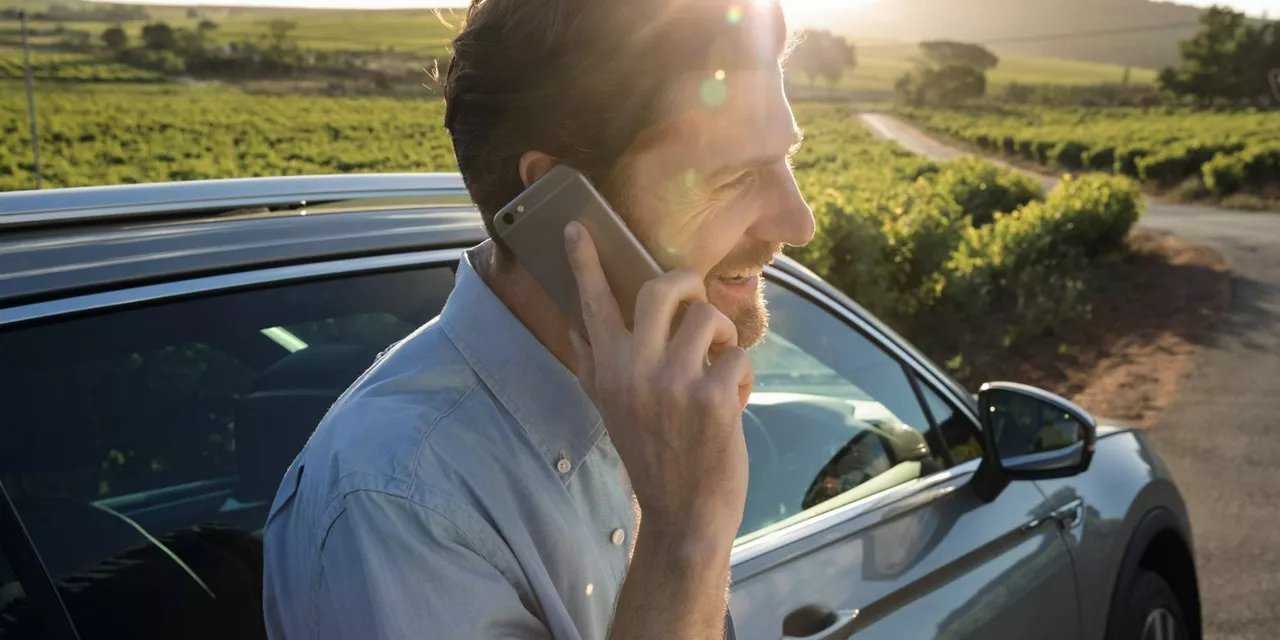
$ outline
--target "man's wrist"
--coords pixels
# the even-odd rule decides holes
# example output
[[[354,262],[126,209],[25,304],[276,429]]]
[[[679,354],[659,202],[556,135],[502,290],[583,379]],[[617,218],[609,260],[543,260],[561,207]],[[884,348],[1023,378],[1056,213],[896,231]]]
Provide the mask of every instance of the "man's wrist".
[[[653,522],[643,517],[637,540],[636,554],[655,555],[662,556],[665,561],[685,565],[704,566],[712,559],[727,559],[732,549],[735,532],[728,533],[723,529],[704,526],[676,526],[664,523]]]

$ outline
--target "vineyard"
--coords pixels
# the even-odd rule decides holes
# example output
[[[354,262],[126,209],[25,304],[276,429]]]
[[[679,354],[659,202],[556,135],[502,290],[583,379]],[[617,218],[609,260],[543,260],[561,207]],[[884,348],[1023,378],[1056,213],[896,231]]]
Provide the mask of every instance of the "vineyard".
[[[937,165],[910,154],[894,144],[876,140],[842,107],[799,104],[796,115],[808,132],[806,145],[794,159],[798,180],[818,219],[819,235],[809,246],[791,250],[796,257],[906,335],[937,360],[947,361],[963,376],[963,353],[975,342],[1007,343],[1088,312],[1088,273],[1096,259],[1119,251],[1141,208],[1132,182],[1122,178],[1095,176],[1069,181],[1046,196],[1033,180],[979,159]],[[327,173],[454,170],[454,162],[439,101],[255,96],[220,87],[177,87],[170,85],[103,85],[46,91],[39,100],[45,184],[60,187],[237,177]],[[33,187],[21,90],[0,94],[0,191]]]
[[[969,142],[987,150],[1070,171],[1091,170],[1121,174],[1163,187],[1178,186],[1190,181],[1194,190],[1202,188],[1211,196],[1224,197],[1241,192],[1268,193],[1280,190],[1280,112],[1213,113],[1177,110],[1107,109],[1064,109],[1021,107],[975,107],[961,110],[905,109],[903,114],[926,127]]]
[[[159,81],[163,79],[159,74],[112,61],[105,61],[90,55],[70,53],[53,53],[41,52],[32,59],[33,79],[69,82],[142,82]],[[7,80],[22,80],[26,77],[21,50],[0,48],[0,82]]]
[[[450,170],[454,161],[448,140],[441,126],[442,106],[439,102],[386,99],[324,99],[296,96],[253,96],[222,87],[189,87],[172,85],[69,87],[41,91],[38,101],[43,172],[47,186],[62,187],[236,177],[327,173]],[[25,103],[20,84],[13,83],[0,96],[0,191],[34,187]]]
[[[1128,178],[1094,175],[1065,181],[1046,197],[1036,181],[983,160],[971,159],[939,164],[912,155],[895,144],[876,140],[840,107],[801,104],[796,114],[807,131],[806,144],[794,160],[800,186],[815,213],[819,232],[812,243],[789,252],[903,334],[935,360],[946,363],[962,379],[976,380],[961,354],[991,353],[1024,337],[1043,334],[1066,319],[1088,315],[1093,273],[1100,260],[1122,252],[1126,236],[1142,212],[1136,184]]]

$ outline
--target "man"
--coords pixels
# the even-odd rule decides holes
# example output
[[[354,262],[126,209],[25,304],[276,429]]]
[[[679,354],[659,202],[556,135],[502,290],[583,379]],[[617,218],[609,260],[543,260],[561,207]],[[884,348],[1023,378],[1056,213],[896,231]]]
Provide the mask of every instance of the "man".
[[[667,272],[642,290],[631,328],[621,318],[589,235],[577,224],[565,230],[566,244],[545,249],[569,252],[580,290],[588,335],[580,337],[511,254],[492,240],[472,250],[458,267],[457,284],[440,317],[394,347],[339,400],[289,470],[273,505],[266,529],[265,616],[272,638],[718,638],[725,635],[729,558],[745,501],[748,466],[740,416],[753,380],[744,350],[761,340],[767,326],[760,272],[785,244],[805,244],[815,231],[812,215],[800,196],[787,159],[799,136],[783,92],[779,61],[786,47],[786,29],[776,4],[752,0],[473,0],[445,77],[446,119],[463,176],[492,236],[493,214],[558,162],[588,174]]]

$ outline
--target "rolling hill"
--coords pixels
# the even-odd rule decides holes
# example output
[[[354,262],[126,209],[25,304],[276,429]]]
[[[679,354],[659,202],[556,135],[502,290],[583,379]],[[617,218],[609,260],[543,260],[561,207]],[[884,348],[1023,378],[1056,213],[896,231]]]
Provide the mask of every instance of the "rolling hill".
[[[855,41],[866,38],[890,38],[906,42],[933,39],[948,39],[987,43],[997,52],[1047,58],[1058,58],[1139,67],[1158,68],[1178,62],[1178,42],[1194,34],[1201,8],[1146,0],[880,0],[875,4],[849,13],[818,26],[851,36]]]

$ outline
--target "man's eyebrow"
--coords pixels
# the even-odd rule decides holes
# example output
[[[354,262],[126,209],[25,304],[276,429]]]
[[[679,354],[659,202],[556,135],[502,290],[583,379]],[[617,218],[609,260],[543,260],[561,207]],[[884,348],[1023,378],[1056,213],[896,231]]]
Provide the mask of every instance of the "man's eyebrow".
[[[752,158],[721,167],[712,171],[708,177],[709,181],[714,182],[734,174],[749,170],[765,168],[773,165],[783,158],[789,158],[797,152],[803,144],[805,136],[803,129],[796,125],[793,130],[793,141],[783,157],[771,154]]]

